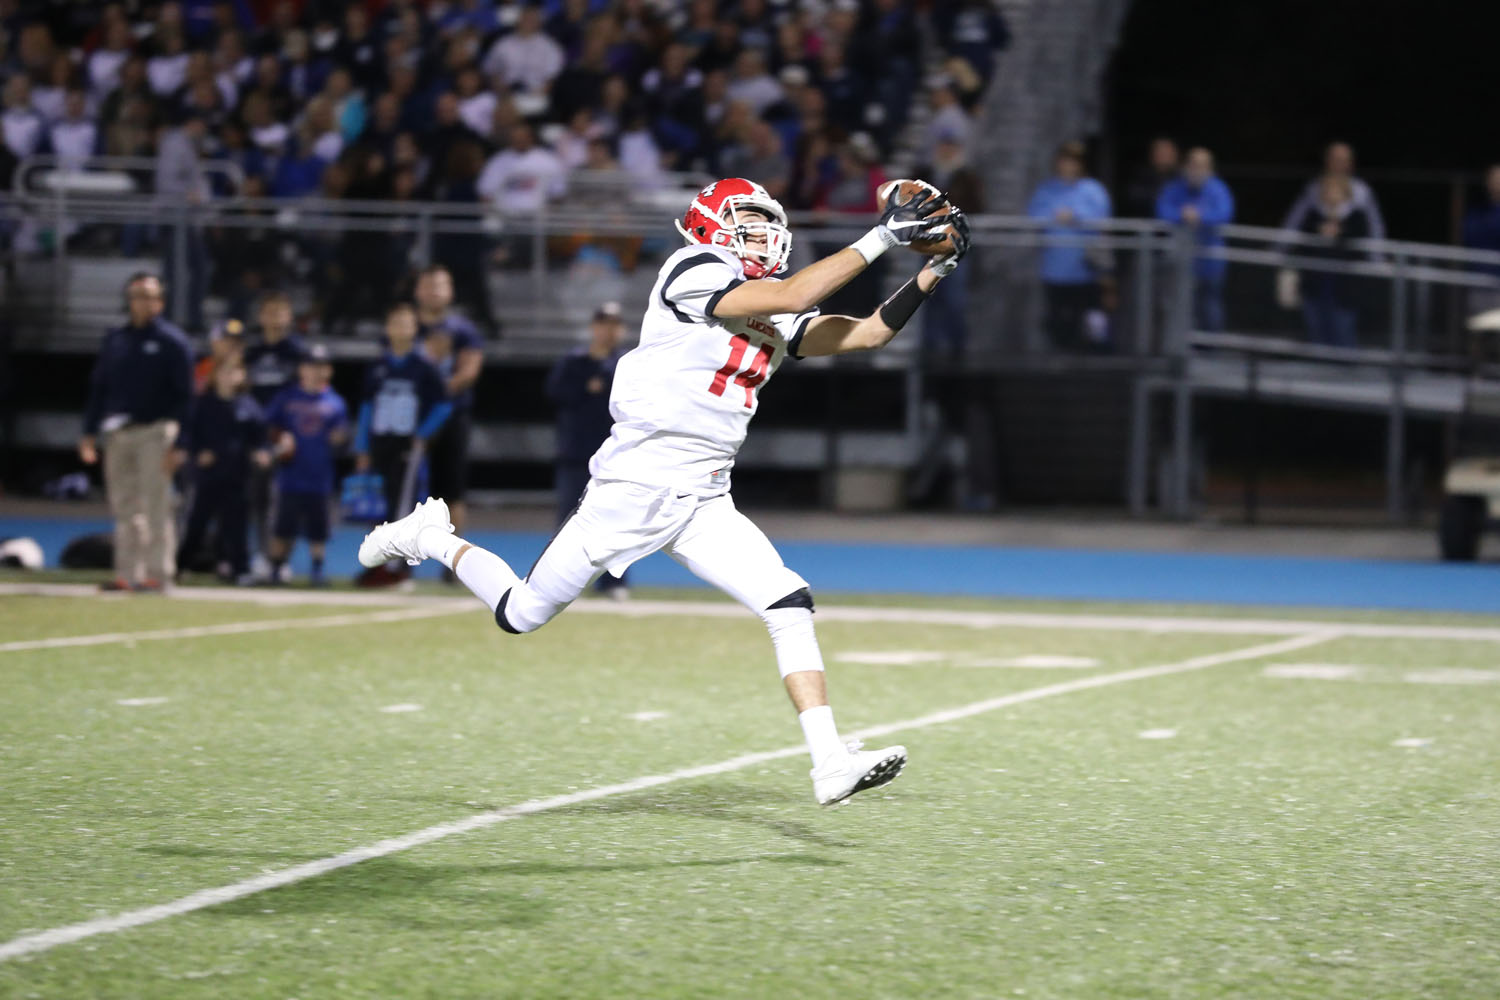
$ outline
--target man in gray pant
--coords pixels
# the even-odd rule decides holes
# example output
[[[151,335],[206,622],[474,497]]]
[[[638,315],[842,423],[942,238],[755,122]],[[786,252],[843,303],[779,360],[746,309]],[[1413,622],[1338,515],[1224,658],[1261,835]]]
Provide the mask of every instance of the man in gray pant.
[[[125,290],[129,321],[106,334],[92,377],[79,454],[85,465],[98,463],[101,440],[103,445],[105,486],[115,521],[114,548],[115,578],[102,586],[104,590],[162,591],[175,572],[175,532],[170,500],[171,478],[181,458],[175,447],[179,432],[187,417],[192,395],[191,350],[184,332],[161,317],[165,292],[157,276],[141,272],[128,280]]]

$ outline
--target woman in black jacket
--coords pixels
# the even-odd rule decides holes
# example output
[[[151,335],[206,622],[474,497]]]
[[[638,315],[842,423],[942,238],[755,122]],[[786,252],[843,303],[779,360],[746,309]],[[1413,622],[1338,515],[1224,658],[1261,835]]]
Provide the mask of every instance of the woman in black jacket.
[[[1300,228],[1303,233],[1319,238],[1317,243],[1298,247],[1298,256],[1350,263],[1362,259],[1365,255],[1348,247],[1348,241],[1370,237],[1371,225],[1368,212],[1355,204],[1348,179],[1330,176],[1321,180],[1318,203],[1304,217]],[[1315,343],[1343,347],[1358,347],[1355,277],[1345,273],[1303,269],[1300,277],[1304,316],[1310,339]]]

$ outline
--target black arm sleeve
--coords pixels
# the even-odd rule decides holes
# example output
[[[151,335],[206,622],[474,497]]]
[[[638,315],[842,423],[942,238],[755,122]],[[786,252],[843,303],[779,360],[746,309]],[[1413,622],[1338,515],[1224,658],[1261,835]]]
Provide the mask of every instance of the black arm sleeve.
[[[921,290],[915,275],[883,303],[877,311],[882,322],[890,329],[899,331],[928,297],[928,293]]]

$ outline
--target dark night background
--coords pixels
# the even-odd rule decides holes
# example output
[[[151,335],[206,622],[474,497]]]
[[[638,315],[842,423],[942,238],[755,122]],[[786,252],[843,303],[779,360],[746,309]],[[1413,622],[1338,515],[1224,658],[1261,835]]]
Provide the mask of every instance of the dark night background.
[[[1391,238],[1456,243],[1461,211],[1478,203],[1483,168],[1500,160],[1500,0],[1332,0],[1134,0],[1105,83],[1106,122],[1095,146],[1099,174],[1117,195],[1157,134],[1210,148],[1236,197],[1239,223],[1276,227],[1305,182],[1318,170],[1324,145],[1337,138],[1355,146],[1359,174],[1376,190]],[[1273,407],[1253,417],[1242,401],[1216,400],[1201,403],[1201,431],[1210,469],[1231,483],[1247,462],[1267,464],[1277,478],[1291,477],[1302,500],[1314,500],[1313,484],[1343,483],[1375,504],[1384,444],[1383,416]],[[1445,464],[1452,428],[1437,420],[1409,422],[1409,475],[1431,489]]]
[[[1202,144],[1213,150],[1240,203],[1240,222],[1275,226],[1332,138],[1346,138],[1357,150],[1359,171],[1376,188],[1392,237],[1449,243],[1452,238],[1452,180],[1438,175],[1465,173],[1474,197],[1483,167],[1500,159],[1500,117],[1495,108],[1500,72],[1500,3],[1495,0],[1332,0],[1134,0],[1106,86],[1108,117],[1099,150],[1105,180],[1118,182],[1142,156],[1151,136],[1167,133],[1185,145]],[[1299,167],[1294,181],[1247,176],[1236,167]],[[1431,179],[1405,178],[1412,170],[1432,174]]]
[[[1319,167],[1323,146],[1337,137],[1355,145],[1359,173],[1375,187],[1392,238],[1453,243],[1458,213],[1477,198],[1483,168],[1500,160],[1500,0],[1133,0],[1104,87],[1106,118],[1093,146],[1098,174],[1118,197],[1153,136],[1168,134],[1185,147],[1201,143],[1213,150],[1238,202],[1238,222],[1276,227],[1300,189]],[[1314,498],[1307,485],[1343,481],[1357,497],[1379,505],[1384,444],[1383,416],[1268,406],[1255,413],[1237,400],[1206,400],[1200,403],[1204,453],[1211,473],[1230,481],[1247,465],[1259,464],[1291,481],[1299,499]],[[539,370],[497,367],[488,377],[498,388],[479,405],[485,420],[520,420],[547,409],[538,397]],[[760,422],[772,426],[823,426],[826,373],[808,372],[805,386],[784,385]],[[1432,487],[1447,458],[1451,427],[1432,419],[1412,419],[1408,436],[1413,479]],[[767,474],[763,479],[748,471],[736,481],[747,496],[809,504],[817,501],[817,477]],[[899,386],[865,384],[867,414],[844,415],[852,423],[881,427],[899,412]],[[551,468],[495,465],[476,472],[476,486],[544,487]],[[51,380],[40,379],[20,384],[12,401],[42,408],[56,403]],[[49,359],[52,374],[80,386],[91,358]],[[66,469],[37,462],[26,469],[38,481]],[[855,393],[846,389],[839,405],[848,407]],[[58,19],[77,8],[54,6]],[[72,459],[49,456],[69,469]]]

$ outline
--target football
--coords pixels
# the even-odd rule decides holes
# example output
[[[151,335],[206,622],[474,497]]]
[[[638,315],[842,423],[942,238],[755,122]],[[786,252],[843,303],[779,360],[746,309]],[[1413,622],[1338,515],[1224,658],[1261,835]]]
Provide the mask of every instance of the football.
[[[918,253],[931,256],[951,252],[954,248],[951,225],[935,231],[934,234],[912,241],[906,248]],[[903,202],[923,191],[942,193],[933,185],[920,179],[895,179],[882,184],[877,190],[877,197],[882,207],[889,193],[894,186],[900,185],[898,201]],[[948,214],[950,207],[946,205],[936,213],[940,217]]]

